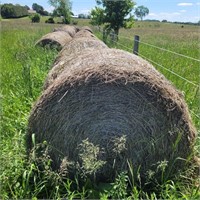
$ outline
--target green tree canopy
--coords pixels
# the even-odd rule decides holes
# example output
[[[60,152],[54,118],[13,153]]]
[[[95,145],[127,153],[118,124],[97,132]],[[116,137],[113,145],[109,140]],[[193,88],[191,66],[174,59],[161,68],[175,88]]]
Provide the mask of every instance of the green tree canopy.
[[[63,17],[63,21],[65,24],[69,24],[71,21],[71,12],[72,14],[71,10],[72,4],[70,0],[48,0],[49,4],[55,8],[53,12],[53,14],[57,16],[61,16]]]
[[[2,18],[18,18],[23,17],[28,15],[28,12],[26,7],[18,5],[8,4],[4,4],[2,5],[1,6],[1,14]]]
[[[105,24],[104,29],[110,31],[108,30],[113,30],[116,36],[117,36],[116,39],[118,39],[118,37],[119,29],[122,27],[127,28],[133,25],[133,16],[130,14],[133,9],[134,5],[135,5],[133,1],[131,0],[114,0],[110,1],[106,0],[96,0],[96,1],[98,5],[102,5],[103,8],[99,7],[96,7],[96,8],[92,10],[91,15],[92,20],[91,23],[94,24],[98,25]],[[131,15],[128,17],[126,16]]]
[[[36,11],[38,13],[42,15],[48,15],[48,12],[44,10],[44,8],[40,5],[36,3],[33,3],[32,5],[32,9]]]
[[[95,7],[95,9],[92,9],[91,12],[91,19],[92,17],[91,23],[92,25],[96,25],[99,26],[104,23],[105,19],[104,20],[105,16],[104,13],[104,9],[103,9],[99,7]]]
[[[138,6],[135,10],[135,15],[139,18],[141,19],[141,22],[145,16],[149,14],[149,9],[146,7],[142,6]]]

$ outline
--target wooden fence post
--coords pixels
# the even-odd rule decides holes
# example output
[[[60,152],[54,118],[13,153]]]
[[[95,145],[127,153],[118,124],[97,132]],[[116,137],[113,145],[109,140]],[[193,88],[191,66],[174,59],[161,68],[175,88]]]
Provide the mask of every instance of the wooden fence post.
[[[140,39],[138,35],[135,35],[134,38],[134,42],[133,53],[136,55],[138,55],[139,45],[139,39]]]

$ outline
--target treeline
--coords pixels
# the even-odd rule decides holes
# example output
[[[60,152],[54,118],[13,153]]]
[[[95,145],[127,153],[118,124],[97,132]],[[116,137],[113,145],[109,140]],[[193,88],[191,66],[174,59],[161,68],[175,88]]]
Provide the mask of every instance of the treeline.
[[[147,19],[142,21],[153,22],[158,22],[167,23],[171,23],[185,25],[200,25],[200,19],[199,21],[195,23],[196,22],[175,22],[177,21],[173,22],[165,20],[159,21],[161,20],[151,19]],[[134,21],[139,21],[137,19]]]
[[[26,6],[15,5],[11,4],[2,4],[4,5],[0,5],[1,14],[2,18],[18,18],[28,16],[28,11]]]

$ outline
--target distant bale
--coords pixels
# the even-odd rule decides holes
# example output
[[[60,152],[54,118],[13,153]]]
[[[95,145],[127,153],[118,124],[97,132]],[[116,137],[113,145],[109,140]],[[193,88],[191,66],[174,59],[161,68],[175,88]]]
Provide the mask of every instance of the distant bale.
[[[82,26],[80,30],[86,30],[92,33],[93,33],[92,29],[91,28],[87,26],[83,26],[83,28]]]
[[[45,47],[47,46],[51,48],[55,48],[59,50],[61,50],[67,42],[69,42],[72,38],[69,34],[63,31],[59,31],[55,32],[49,33],[43,36],[40,40],[36,42],[36,45],[43,46],[41,47]]]
[[[63,26],[58,27],[53,30],[54,32],[61,31],[67,32],[72,38],[76,33],[78,31],[76,27],[75,26],[65,25]]]
[[[74,38],[78,38],[82,37],[87,38],[85,37],[90,38],[96,38],[97,40],[97,38],[94,34],[87,30],[81,30],[75,34],[74,37]]]
[[[58,62],[63,58],[73,54],[80,54],[86,50],[88,48],[95,50],[97,49],[108,48],[106,44],[97,38],[89,37],[83,38],[85,37],[76,37],[78,38],[74,38],[63,47],[62,51],[60,51],[54,63],[56,64]]]
[[[92,52],[92,53],[98,49],[103,49],[108,48],[106,44],[99,40],[92,38],[85,38],[79,37],[81,38],[76,38],[67,43],[59,53],[54,63],[54,65],[53,67],[48,74],[46,80],[44,84],[43,89],[45,89],[51,85],[54,81],[64,70],[72,65],[72,63],[77,62],[77,57],[83,53],[88,52],[86,53]],[[81,66],[81,65],[82,64],[78,65]]]
[[[141,176],[143,179],[151,170],[155,173],[160,161],[165,161],[166,167],[172,174],[176,174],[179,170],[183,169],[185,159],[191,154],[195,135],[195,130],[191,122],[187,106],[182,96],[171,84],[165,77],[155,70],[154,67],[144,60],[132,54],[119,50],[105,48],[91,52],[83,52],[72,62],[66,64],[67,66],[60,76],[47,88],[38,100],[33,109],[30,116],[28,126],[28,138],[27,142],[29,150],[32,147],[31,142],[31,133],[35,134],[36,143],[46,141],[53,147],[50,153],[53,163],[54,170],[59,168],[62,158],[66,157],[71,164],[68,170],[70,175],[75,174],[78,169],[80,170],[84,164],[80,157],[80,145],[82,141],[88,138],[88,141],[99,146],[101,152],[98,156],[98,159],[106,162],[99,170],[95,172],[95,176],[98,181],[113,181],[116,174],[128,169],[127,161],[136,171],[139,167]]]

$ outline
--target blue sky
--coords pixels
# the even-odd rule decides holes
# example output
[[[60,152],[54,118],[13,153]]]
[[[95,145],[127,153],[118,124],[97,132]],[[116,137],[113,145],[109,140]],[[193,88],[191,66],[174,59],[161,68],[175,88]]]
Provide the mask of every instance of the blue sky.
[[[146,19],[156,19],[161,20],[165,19],[169,21],[196,22],[200,21],[200,0],[135,0],[137,6],[143,5],[149,8],[150,12]],[[75,13],[73,14],[88,13],[96,4],[95,0],[71,0],[72,2],[72,11]],[[33,3],[38,3],[38,4],[43,6],[45,10],[51,11],[53,8],[48,4],[48,0],[0,0],[1,3],[10,3],[23,5],[27,5],[31,7]]]

